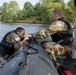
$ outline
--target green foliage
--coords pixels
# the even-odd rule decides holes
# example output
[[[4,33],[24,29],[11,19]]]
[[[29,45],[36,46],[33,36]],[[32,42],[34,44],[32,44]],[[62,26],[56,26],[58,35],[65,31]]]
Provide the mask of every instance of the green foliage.
[[[27,12],[27,17],[30,18],[32,16],[34,16],[34,10],[33,6],[30,2],[26,2],[25,4],[24,2],[24,8]]]
[[[9,6],[7,2],[3,3],[3,5],[1,11],[1,16],[2,14],[1,19],[1,20],[5,22],[7,21],[8,15]],[[7,15],[7,16],[6,17],[6,15]]]
[[[67,5],[60,0],[38,0],[41,1],[35,4],[37,5],[33,6],[30,2],[25,2],[24,5],[23,9],[20,9],[17,2],[15,1],[10,1],[10,3],[5,2],[2,6],[1,8],[0,6],[0,18],[2,22],[16,22],[20,21],[22,22],[25,21],[23,22],[29,21],[27,22],[31,21],[30,22],[40,21],[38,22],[42,21],[42,23],[51,23],[51,16],[52,12],[55,8],[59,8],[62,9],[63,13],[63,16],[67,18],[70,22],[73,21],[74,16],[76,16],[76,7],[74,5],[74,1],[72,0],[69,1]]]
[[[61,2],[61,0],[51,0],[54,2]]]
[[[48,22],[49,23],[50,22],[51,23],[50,19],[51,19],[51,16],[50,16],[53,10],[54,10],[55,8],[59,8],[62,9],[63,12],[63,16],[66,17],[71,22],[73,20],[74,16],[76,14],[76,10],[75,9],[76,9],[76,7],[74,7],[74,1],[73,0],[69,1],[68,5],[64,4],[61,0],[40,0],[41,3],[42,3],[43,6],[43,9],[44,9],[43,11],[42,18],[44,22]],[[45,15],[46,13],[47,15]],[[45,8],[46,8],[46,11]],[[44,10],[45,10],[45,11]]]
[[[72,22],[74,16],[73,13],[72,9],[68,6],[63,10],[63,13],[64,17],[68,19],[68,21]]]
[[[25,20],[27,15],[27,11],[24,9],[20,10],[19,9],[18,15],[17,19],[18,17],[18,20]]]
[[[12,1],[9,3],[5,2],[2,6],[1,16],[2,14],[1,19],[3,22],[12,22],[16,20],[17,18],[17,14],[19,10],[19,9],[18,5],[16,1]]]
[[[1,6],[0,8],[0,22],[1,20]]]
[[[42,6],[39,1],[35,6],[34,8],[35,14],[34,16],[36,17],[36,20],[40,20],[41,21],[42,20],[41,16],[42,10],[41,11]]]
[[[70,0],[70,2],[68,4],[69,7],[71,8],[73,16],[75,16],[76,14],[76,7],[74,5],[74,0]]]
[[[65,5],[63,3],[59,1],[60,2],[56,2],[56,0],[52,1],[53,0],[42,0],[43,4],[42,2],[42,16],[41,14],[43,23],[51,23],[51,17],[52,11],[56,8],[61,8]]]

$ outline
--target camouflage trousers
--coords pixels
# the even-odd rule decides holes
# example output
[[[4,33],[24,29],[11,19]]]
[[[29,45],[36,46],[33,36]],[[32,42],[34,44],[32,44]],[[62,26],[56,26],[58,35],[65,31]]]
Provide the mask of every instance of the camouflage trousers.
[[[46,52],[51,53],[54,59],[56,60],[56,55],[63,56],[68,55],[66,54],[70,54],[71,48],[67,46],[63,46],[59,44],[57,44],[54,42],[47,42],[42,45],[43,47],[46,51]]]

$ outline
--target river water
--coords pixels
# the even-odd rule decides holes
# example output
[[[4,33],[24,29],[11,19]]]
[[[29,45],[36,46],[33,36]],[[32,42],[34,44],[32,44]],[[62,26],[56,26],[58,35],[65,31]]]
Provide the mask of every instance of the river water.
[[[10,31],[14,30],[18,27],[23,27],[25,30],[26,34],[29,33],[34,33],[40,30],[48,27],[50,25],[37,24],[32,24],[20,23],[1,23],[0,21],[0,42],[1,40],[6,33]],[[73,38],[74,36],[74,41],[76,41],[76,29],[74,29],[74,35]]]
[[[0,42],[1,40],[6,33],[17,28],[18,27],[23,27],[25,30],[27,35],[28,32],[29,33],[34,33],[44,28],[49,27],[47,25],[37,24],[31,24],[19,23],[0,23]]]

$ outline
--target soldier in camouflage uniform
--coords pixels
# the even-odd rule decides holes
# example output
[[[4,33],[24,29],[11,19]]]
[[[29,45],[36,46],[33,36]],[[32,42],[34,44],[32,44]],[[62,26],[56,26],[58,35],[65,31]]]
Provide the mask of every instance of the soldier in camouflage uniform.
[[[19,51],[21,49],[19,48],[25,45],[26,47],[26,43],[28,42],[26,42],[29,38],[30,37],[32,36],[28,33],[25,37],[25,31],[22,27],[18,27],[17,29],[16,27],[16,30],[11,31],[6,34],[2,40],[1,43],[1,44],[4,46],[0,47],[0,52],[1,56],[5,57],[8,56],[12,55],[13,53]],[[0,59],[3,61],[1,58]]]
[[[72,44],[73,40],[72,35],[72,31],[71,26],[66,19],[62,17],[62,11],[59,9],[55,9],[52,14],[52,19],[53,23],[51,24],[49,28],[44,29],[38,32],[33,34],[33,37],[36,38],[45,38],[49,36],[53,37],[52,38],[52,41],[54,42],[46,42],[42,45],[44,49],[48,52],[52,53],[53,56],[56,61],[55,55],[57,55],[55,54],[63,56],[64,55],[69,54],[69,51],[70,47],[68,47]],[[59,42],[61,43],[58,43]]]

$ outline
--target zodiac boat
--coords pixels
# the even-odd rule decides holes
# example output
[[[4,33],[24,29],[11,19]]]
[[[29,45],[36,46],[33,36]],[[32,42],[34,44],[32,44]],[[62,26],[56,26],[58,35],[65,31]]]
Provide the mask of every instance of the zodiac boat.
[[[49,56],[47,52],[42,48],[42,46],[37,43],[36,40],[30,40],[29,43],[28,43],[26,48],[22,47],[21,47],[20,51],[16,53],[10,57],[6,64],[4,64],[2,68],[0,70],[0,75],[62,75],[60,74],[58,72],[56,66],[55,66],[53,61]],[[73,74],[66,74],[69,75],[75,75]],[[65,74],[61,74],[63,75]]]

